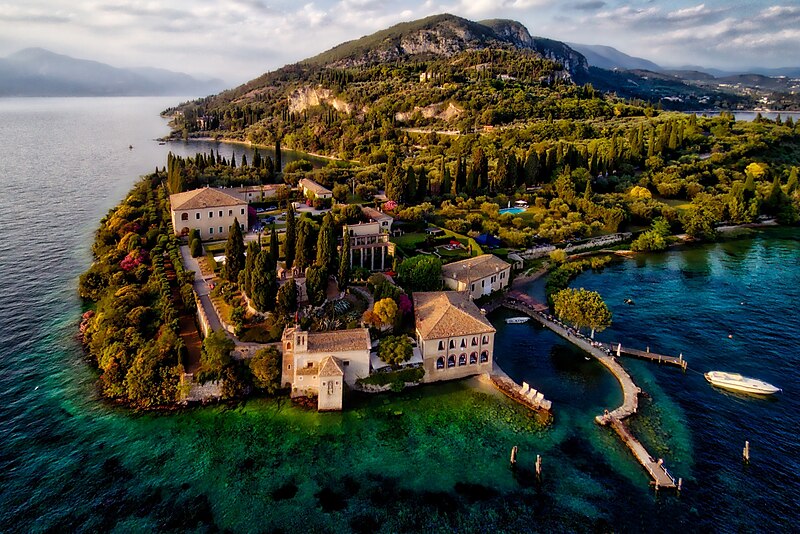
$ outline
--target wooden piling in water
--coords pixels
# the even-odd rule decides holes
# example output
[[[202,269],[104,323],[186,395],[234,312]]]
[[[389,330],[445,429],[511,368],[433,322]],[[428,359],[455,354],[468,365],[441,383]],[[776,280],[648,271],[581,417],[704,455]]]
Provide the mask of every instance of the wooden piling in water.
[[[516,465],[517,461],[517,456],[518,448],[519,447],[515,446],[511,449],[510,463],[512,467]]]
[[[750,452],[749,441],[745,441],[745,446],[744,446],[742,454],[743,454],[743,459],[745,463],[749,463],[750,459]]]
[[[537,454],[536,465],[535,470],[536,468],[536,471],[537,479],[541,480],[542,462],[541,456]]]

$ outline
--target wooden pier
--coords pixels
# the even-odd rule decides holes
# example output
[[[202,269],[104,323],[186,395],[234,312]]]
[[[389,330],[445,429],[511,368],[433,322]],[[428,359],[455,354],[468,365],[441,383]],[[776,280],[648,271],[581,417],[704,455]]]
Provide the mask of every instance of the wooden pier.
[[[544,326],[595,358],[613,374],[620,384],[623,392],[623,404],[612,411],[596,417],[597,424],[611,426],[649,474],[656,489],[663,488],[679,488],[661,460],[654,460],[642,444],[638,441],[622,421],[638,411],[638,396],[641,391],[635,384],[630,376],[614,357],[609,345],[597,342],[582,335],[551,317],[545,311],[547,307],[537,302],[529,296],[511,291],[503,302],[503,306],[523,313],[536,320]],[[656,358],[645,357],[652,361],[659,361],[658,357],[673,358],[647,352]],[[624,353],[637,356],[628,352],[633,349],[626,349]],[[624,352],[620,346],[620,353]],[[685,370],[685,361],[682,366]],[[665,359],[662,363],[668,363]]]
[[[618,356],[629,356],[653,362],[674,365],[675,365],[686,371],[687,363],[682,354],[677,357],[659,354],[650,351],[648,346],[646,351],[623,347],[620,342],[615,344],[603,343],[601,345],[617,355]]]

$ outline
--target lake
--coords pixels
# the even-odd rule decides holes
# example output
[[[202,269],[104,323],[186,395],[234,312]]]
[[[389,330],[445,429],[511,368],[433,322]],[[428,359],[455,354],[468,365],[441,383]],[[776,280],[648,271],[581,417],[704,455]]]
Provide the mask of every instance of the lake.
[[[598,336],[669,353],[682,352],[689,362],[689,372],[640,362],[623,362],[646,393],[641,414],[630,420],[634,433],[684,481],[683,495],[653,491],[644,472],[612,432],[594,424],[593,416],[621,401],[617,382],[601,367],[535,324],[505,325],[503,310],[490,317],[498,327],[496,359],[516,381],[527,380],[554,402],[555,424],[543,429],[522,409],[471,382],[422,387],[394,395],[354,399],[342,414],[320,414],[296,409],[284,400],[257,399],[235,405],[200,408],[169,414],[137,414],[102,402],[94,391],[95,376],[74,336],[83,307],[76,293],[77,278],[91,262],[90,246],[100,218],[124,196],[138,176],[165,164],[167,151],[189,156],[210,146],[200,143],[159,145],[155,140],[169,131],[157,113],[181,99],[147,98],[102,99],[0,99],[0,229],[0,272],[4,290],[0,295],[0,433],[0,523],[2,531],[264,531],[313,532],[438,531],[598,531],[618,530],[789,531],[797,524],[800,490],[795,478],[800,454],[795,433],[800,424],[796,303],[800,301],[800,245],[796,230],[761,232],[749,239],[642,257],[613,264],[601,274],[585,273],[574,284],[600,291],[614,312],[614,326]],[[697,372],[713,369],[751,373],[785,389],[776,399],[764,400],[723,393],[710,387]],[[536,453],[544,457],[544,477],[538,484],[532,474]],[[513,473],[508,466],[509,450],[518,445],[520,469]],[[741,446],[751,440],[751,465],[741,464]],[[224,145],[223,156],[235,151],[239,162],[245,147]],[[533,295],[541,291],[540,281],[527,288]],[[636,306],[623,305],[623,298],[634,298]]]

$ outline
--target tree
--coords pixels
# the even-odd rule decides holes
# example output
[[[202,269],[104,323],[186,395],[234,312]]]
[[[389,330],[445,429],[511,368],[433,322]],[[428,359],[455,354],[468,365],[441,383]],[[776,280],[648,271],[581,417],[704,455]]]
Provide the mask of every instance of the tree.
[[[315,306],[320,306],[326,301],[327,283],[328,279],[327,274],[324,269],[318,266],[310,266],[306,272],[306,286],[309,302]]]
[[[202,242],[199,238],[195,238],[190,241],[190,253],[192,257],[196,258],[202,256],[203,252]]]
[[[202,347],[201,362],[205,370],[213,373],[217,373],[231,361],[231,353],[235,346],[234,341],[230,339],[223,330],[218,330],[211,333],[203,340]]]
[[[403,287],[409,292],[420,291],[434,291],[440,289],[442,284],[442,264],[438,257],[430,255],[418,255],[405,260],[398,266],[398,280]]]
[[[596,292],[583,289],[572,289],[568,288],[560,291],[553,296],[553,302],[555,314],[564,321],[574,325],[576,329],[587,328],[592,329],[591,336],[593,339],[595,331],[601,331],[611,325],[612,316],[601,296]]]
[[[279,249],[279,242],[276,229],[273,223],[271,230],[269,251],[270,255],[270,266],[276,270],[280,252]]]
[[[277,293],[276,306],[276,313],[282,316],[288,316],[297,311],[297,286],[295,280],[291,278],[281,286]]]
[[[399,307],[393,298],[385,298],[376,302],[372,310],[374,314],[381,323],[383,325],[393,325],[398,316]]]
[[[282,166],[281,143],[280,137],[276,137],[275,152],[275,172],[281,172]]]
[[[251,276],[251,300],[254,307],[260,312],[270,311],[274,309],[277,290],[277,279],[276,272],[272,266],[269,250],[263,249],[258,252]]]
[[[350,191],[349,187],[345,184],[335,184],[332,190],[332,194],[334,199],[338,202],[342,203],[346,202]]]
[[[255,262],[260,250],[260,244],[256,241],[250,241],[248,244],[244,270],[243,272],[242,288],[245,293],[249,296],[251,296],[252,282],[252,275]]]
[[[230,281],[237,282],[239,273],[244,267],[245,261],[245,250],[242,232],[236,217],[233,224],[230,229],[229,235],[225,249],[226,261],[225,268],[226,278]]]
[[[286,214],[286,227],[285,232],[284,255],[287,269],[291,269],[295,260],[297,231],[296,230],[296,222],[294,209],[292,204],[289,203]]]
[[[343,239],[341,248],[339,252],[339,267],[337,275],[337,281],[338,287],[341,292],[345,291],[349,285],[350,281],[351,270],[349,253],[350,247],[350,237],[349,239],[347,224],[343,228]]]
[[[258,388],[264,390],[267,394],[272,395],[276,393],[280,387],[281,367],[281,356],[277,349],[273,346],[269,346],[257,351],[249,363],[250,370],[254,379],[254,385]]]
[[[332,272],[336,253],[336,241],[334,235],[334,226],[333,215],[329,212],[324,216],[317,242],[317,252],[315,265],[323,269],[326,275]]]
[[[301,218],[298,223],[295,256],[295,261],[299,269],[303,270],[311,264],[312,253],[313,249],[312,223],[307,218]]]
[[[414,353],[408,336],[404,335],[397,336],[389,336],[380,341],[378,348],[378,357],[384,362],[394,367],[396,367],[410,359]]]
[[[631,250],[636,251],[665,251],[668,245],[666,237],[670,235],[669,223],[660,217],[654,220],[651,229],[643,233],[631,243]]]

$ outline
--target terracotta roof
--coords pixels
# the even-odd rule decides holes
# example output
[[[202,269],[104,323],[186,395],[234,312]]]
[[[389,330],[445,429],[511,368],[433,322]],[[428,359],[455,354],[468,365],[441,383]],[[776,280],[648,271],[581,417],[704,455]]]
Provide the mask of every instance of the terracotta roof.
[[[363,215],[373,220],[378,221],[389,219],[393,219],[391,216],[381,211],[371,207],[361,207]]]
[[[170,195],[170,203],[172,210],[202,209],[228,206],[245,205],[247,203],[236,197],[217,189],[208,187]]]
[[[313,192],[318,195],[325,194],[332,194],[332,191],[319,184],[314,181],[309,179],[304,178],[299,181],[300,186]]]
[[[442,277],[448,278],[467,283],[485,278],[489,276],[504,270],[510,268],[510,264],[491,254],[486,254],[447,264],[442,267]]]
[[[265,184],[261,185],[238,186],[233,188],[235,190],[242,193],[252,192],[256,192],[269,191],[276,190],[281,187],[285,187],[285,184]]]
[[[298,375],[303,375],[307,376],[312,375],[317,375],[319,370],[317,366],[313,365],[309,367],[308,366],[299,368],[296,371]]]
[[[319,377],[344,376],[344,372],[335,358],[331,356],[327,356],[321,360],[320,365]]]
[[[363,328],[355,329],[325,332],[308,332],[307,347],[308,352],[316,353],[325,352],[333,353],[342,351],[363,350],[369,351],[371,347],[371,343],[368,329]]]
[[[482,333],[495,332],[495,328],[491,324],[470,299],[468,292],[447,291],[443,292],[417,292],[413,294],[416,327],[423,339],[439,339],[457,336],[463,336]]]

